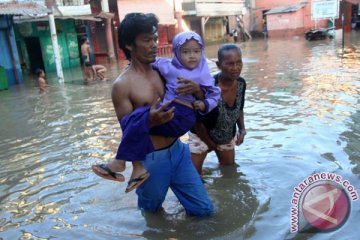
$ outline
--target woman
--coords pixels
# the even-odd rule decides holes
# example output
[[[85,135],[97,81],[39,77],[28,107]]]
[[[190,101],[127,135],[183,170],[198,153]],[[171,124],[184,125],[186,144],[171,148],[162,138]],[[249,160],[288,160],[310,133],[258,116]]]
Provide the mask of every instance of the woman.
[[[244,121],[244,115],[243,110],[245,98],[246,82],[240,75],[243,66],[241,50],[236,44],[224,44],[218,51],[218,60],[216,63],[221,72],[214,76],[216,85],[220,87],[221,91],[221,98],[216,108],[209,113],[203,116],[199,116],[198,121],[189,134],[189,144],[193,163],[200,175],[201,174],[203,164],[208,152],[214,150],[220,163],[226,165],[234,164],[235,158],[234,146],[243,143],[246,133]]]

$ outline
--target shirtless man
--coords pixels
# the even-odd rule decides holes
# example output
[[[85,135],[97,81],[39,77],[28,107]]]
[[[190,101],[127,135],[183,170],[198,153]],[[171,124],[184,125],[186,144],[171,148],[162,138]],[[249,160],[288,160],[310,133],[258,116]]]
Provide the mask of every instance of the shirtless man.
[[[88,40],[85,36],[82,40],[83,42],[81,46],[81,52],[84,69],[84,70],[86,77],[86,81],[90,81],[95,80],[96,77],[103,81],[108,79],[105,78],[105,74],[107,70],[105,66],[98,64],[92,65],[90,59],[90,48]]]
[[[155,61],[157,52],[158,28],[158,20],[154,14],[130,13],[125,16],[119,28],[118,37],[120,46],[130,63],[129,67],[115,80],[112,92],[112,98],[116,114],[119,122],[126,116],[140,110],[145,107],[151,107],[143,124],[149,128],[165,123],[172,119],[174,114],[175,108],[165,110],[169,103],[157,108],[164,95],[164,82],[158,72],[153,69],[151,64]],[[155,212],[162,208],[169,186],[184,207],[187,214],[198,216],[205,216],[213,213],[213,207],[200,177],[192,164],[188,145],[175,138],[160,136],[150,136],[155,151],[147,155],[142,163],[150,174],[149,178],[137,188],[138,202],[139,208],[146,211]],[[104,167],[93,166],[94,172],[101,173],[104,178],[120,181],[124,181],[124,177],[119,172],[123,171],[120,161],[113,160]],[[195,90],[186,86],[178,90],[184,94],[192,94]]]
[[[84,37],[80,40],[82,40],[81,49],[81,58],[84,70],[85,76],[85,81],[92,81],[94,78],[94,74],[91,62],[90,61],[90,48],[89,44],[88,39],[87,37]]]

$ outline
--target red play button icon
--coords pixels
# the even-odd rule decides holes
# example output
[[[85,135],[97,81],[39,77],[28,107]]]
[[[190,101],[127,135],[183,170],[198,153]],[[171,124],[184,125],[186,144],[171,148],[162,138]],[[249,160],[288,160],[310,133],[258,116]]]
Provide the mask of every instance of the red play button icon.
[[[309,191],[307,191],[303,198],[301,206],[304,217],[309,224],[313,227],[321,231],[330,231],[335,229],[341,226],[346,220],[349,214],[350,210],[350,202],[348,197],[345,191],[341,188],[331,183],[325,182],[327,183],[320,183],[310,187]]]

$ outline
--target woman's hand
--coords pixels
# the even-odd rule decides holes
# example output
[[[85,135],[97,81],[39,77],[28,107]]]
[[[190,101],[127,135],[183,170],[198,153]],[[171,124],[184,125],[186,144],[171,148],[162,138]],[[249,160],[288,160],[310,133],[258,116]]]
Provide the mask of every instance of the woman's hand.
[[[193,81],[192,80],[180,77],[178,77],[178,83],[180,84],[177,88],[177,94],[182,95],[192,94],[198,99],[202,99],[204,98],[204,94],[200,87],[200,85]]]
[[[235,144],[238,146],[242,144],[244,140],[244,138],[246,134],[246,130],[239,130],[241,131],[237,131],[236,136],[236,140]]]

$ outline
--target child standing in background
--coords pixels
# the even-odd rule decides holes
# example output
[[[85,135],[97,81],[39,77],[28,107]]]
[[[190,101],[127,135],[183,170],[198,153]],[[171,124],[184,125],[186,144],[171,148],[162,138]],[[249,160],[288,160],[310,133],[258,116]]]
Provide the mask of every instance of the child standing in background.
[[[36,69],[35,74],[36,72],[37,78],[37,79],[39,90],[40,93],[44,93],[46,91],[46,87],[48,86],[45,78],[45,74],[44,70],[40,69]]]

